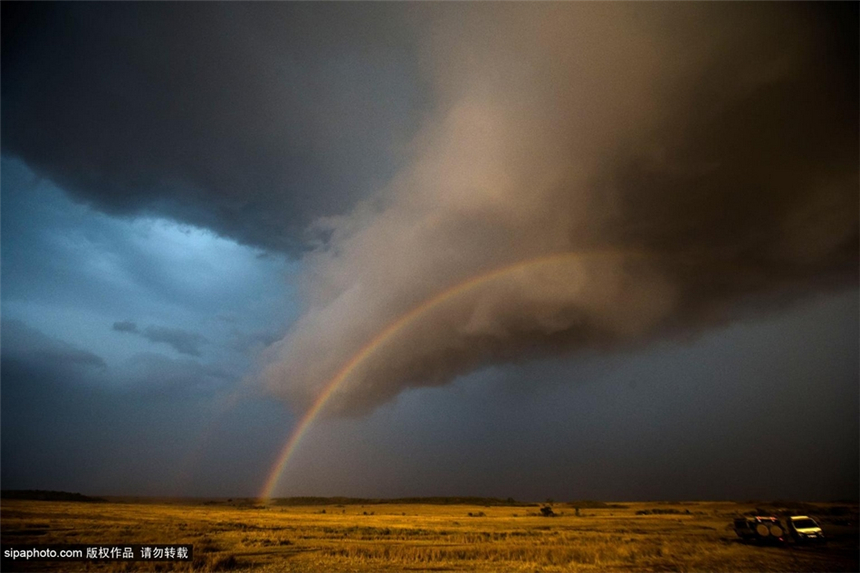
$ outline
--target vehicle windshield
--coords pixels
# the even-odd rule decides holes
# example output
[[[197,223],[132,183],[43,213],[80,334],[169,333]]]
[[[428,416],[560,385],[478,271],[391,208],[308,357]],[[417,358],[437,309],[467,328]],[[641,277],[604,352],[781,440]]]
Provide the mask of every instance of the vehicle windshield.
[[[793,524],[795,528],[800,529],[817,528],[818,526],[813,520],[809,519],[802,519],[800,520],[793,520]]]

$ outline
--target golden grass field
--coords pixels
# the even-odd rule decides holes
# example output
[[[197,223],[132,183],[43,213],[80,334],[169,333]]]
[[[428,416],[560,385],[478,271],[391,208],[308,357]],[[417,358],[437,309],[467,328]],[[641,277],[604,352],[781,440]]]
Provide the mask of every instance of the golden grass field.
[[[857,504],[809,504],[802,507],[807,514],[818,515],[830,542],[825,546],[760,546],[741,543],[730,526],[733,516],[756,509],[755,503],[711,502],[597,504],[580,503],[579,514],[573,504],[553,503],[557,517],[539,516],[539,505],[457,505],[416,503],[394,504],[389,503],[296,505],[250,501],[134,501],[98,503],[42,501],[13,499],[1,501],[2,546],[33,544],[117,544],[193,543],[194,560],[192,564],[93,562],[16,562],[22,571],[171,571],[175,570],[281,572],[394,571],[858,571]],[[839,518],[832,517],[834,505],[840,505]]]

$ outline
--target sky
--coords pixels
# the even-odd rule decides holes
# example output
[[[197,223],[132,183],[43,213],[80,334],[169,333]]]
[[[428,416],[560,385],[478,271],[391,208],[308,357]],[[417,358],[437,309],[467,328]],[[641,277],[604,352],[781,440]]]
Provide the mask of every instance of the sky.
[[[50,489],[97,495],[196,496],[487,496],[530,500],[855,499],[860,488],[860,174],[857,4],[385,3],[3,3],[0,126],[0,480],[4,489]]]

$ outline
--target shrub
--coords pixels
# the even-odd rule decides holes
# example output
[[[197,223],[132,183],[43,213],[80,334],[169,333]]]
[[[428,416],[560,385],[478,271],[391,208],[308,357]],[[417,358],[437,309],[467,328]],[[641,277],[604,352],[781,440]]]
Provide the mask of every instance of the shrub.
[[[540,512],[542,516],[547,517],[552,517],[556,515],[552,508],[551,507],[547,505],[540,508]]]

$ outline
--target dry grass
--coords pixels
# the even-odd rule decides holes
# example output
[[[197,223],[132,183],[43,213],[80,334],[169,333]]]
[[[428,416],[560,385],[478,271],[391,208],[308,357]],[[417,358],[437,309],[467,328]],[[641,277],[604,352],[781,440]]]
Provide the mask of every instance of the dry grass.
[[[556,517],[539,517],[537,507],[411,504],[282,506],[245,503],[193,504],[167,503],[92,503],[4,500],[2,504],[2,542],[6,544],[131,544],[188,543],[194,546],[194,563],[178,567],[174,564],[134,563],[27,563],[28,570],[102,571],[302,571],[839,571],[858,571],[856,504],[838,525],[824,525],[833,538],[827,548],[762,547],[741,544],[729,526],[734,515],[753,510],[755,505],[716,502],[679,504],[639,503],[607,508],[582,508],[578,517],[573,507],[555,504]]]

